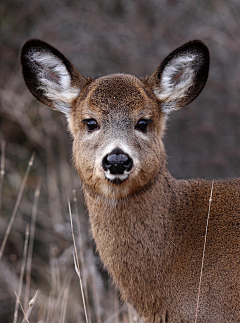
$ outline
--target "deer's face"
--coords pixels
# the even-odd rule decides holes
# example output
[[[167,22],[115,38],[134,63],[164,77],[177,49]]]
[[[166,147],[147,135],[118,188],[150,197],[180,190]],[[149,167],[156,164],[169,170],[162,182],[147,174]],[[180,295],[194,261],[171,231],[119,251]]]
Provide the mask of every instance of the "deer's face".
[[[207,80],[209,65],[209,55],[207,47],[199,41],[192,41],[178,48],[167,56],[150,78],[142,81],[133,76],[125,74],[115,74],[95,79],[84,78],[76,69],[61,53],[51,46],[39,40],[30,40],[22,48],[21,58],[25,82],[32,93],[36,98],[45,104],[64,113],[67,117],[74,140],[73,153],[76,167],[85,188],[90,190],[92,194],[99,194],[111,198],[118,199],[141,190],[152,184],[158,173],[164,169],[164,148],[161,140],[164,130],[166,116],[172,111],[183,107],[196,98],[203,88]]]
[[[116,74],[99,78],[91,83],[83,95],[78,98],[75,109],[70,119],[70,128],[74,137],[73,152],[76,168],[82,180],[83,184],[95,192],[110,197],[119,198],[135,192],[150,184],[156,176],[164,160],[164,150],[161,138],[164,128],[165,121],[158,102],[147,85],[134,76],[123,74]]]

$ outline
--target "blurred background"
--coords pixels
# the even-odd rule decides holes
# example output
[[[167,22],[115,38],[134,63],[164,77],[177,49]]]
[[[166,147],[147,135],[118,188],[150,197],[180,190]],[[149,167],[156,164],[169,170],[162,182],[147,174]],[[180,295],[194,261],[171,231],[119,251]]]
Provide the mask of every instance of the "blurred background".
[[[165,139],[169,171],[177,178],[192,178],[196,177],[215,178],[237,177],[240,173],[240,6],[239,0],[114,0],[33,0],[1,0],[0,7],[0,128],[1,152],[0,201],[0,247],[11,217],[13,222],[0,263],[0,323],[22,322],[23,316],[21,308],[17,311],[15,291],[26,312],[29,308],[28,301],[39,291],[33,301],[32,311],[29,322],[86,322],[78,276],[74,268],[72,235],[68,207],[69,197],[71,206],[84,291],[89,322],[130,322],[139,321],[133,309],[122,303],[117,292],[95,252],[89,228],[87,211],[84,206],[80,183],[71,163],[71,138],[66,129],[66,120],[60,113],[52,111],[35,100],[27,89],[22,78],[19,57],[21,47],[27,39],[36,38],[46,41],[61,51],[77,68],[84,75],[97,77],[108,73],[125,72],[140,76],[150,75],[170,52],[184,43],[194,39],[200,39],[209,47],[211,58],[209,78],[205,88],[198,98],[187,107],[170,115]],[[26,225],[30,226],[28,253],[24,249]],[[26,174],[30,158],[34,151],[36,155],[30,173]]]

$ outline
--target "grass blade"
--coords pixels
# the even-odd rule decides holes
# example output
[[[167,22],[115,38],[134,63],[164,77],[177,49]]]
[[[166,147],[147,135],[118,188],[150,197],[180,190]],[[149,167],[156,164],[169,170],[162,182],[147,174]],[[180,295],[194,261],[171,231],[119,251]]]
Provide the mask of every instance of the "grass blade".
[[[80,259],[82,266],[82,275],[84,292],[86,303],[86,305],[88,317],[89,322],[91,323],[91,315],[89,303],[87,287],[87,282],[85,270],[85,265],[83,253],[83,246],[81,230],[80,219],[77,202],[76,190],[74,188],[73,193],[74,210],[76,215],[76,220],[78,236],[78,240],[80,253]]]
[[[29,226],[27,223],[26,229],[24,246],[23,257],[21,269],[19,285],[18,290],[16,302],[15,304],[14,317],[13,323],[17,323],[18,312],[19,304],[19,300],[21,296],[23,279],[25,268],[26,261],[27,255],[27,251],[29,236]]]
[[[198,312],[199,308],[199,304],[201,288],[202,277],[203,271],[204,261],[206,245],[207,237],[208,228],[210,213],[211,208],[212,196],[213,191],[214,179],[212,182],[212,186],[209,201],[209,206],[207,220],[206,228],[205,233],[204,243],[203,252],[201,268],[199,283],[198,293],[197,300],[196,312],[195,317],[195,321],[193,322],[197,323]]]
[[[39,178],[36,188],[34,196],[34,200],[33,204],[31,221],[30,234],[30,238],[28,254],[26,269],[26,283],[25,296],[24,307],[25,313],[27,310],[29,301],[30,289],[31,273],[32,259],[33,247],[35,232],[35,226],[37,213],[38,203],[40,192],[42,180],[40,179]]]
[[[25,315],[24,311],[23,310],[24,315],[24,319],[23,319],[22,323],[25,323],[25,321],[29,322],[29,320],[28,319],[34,306],[39,293],[39,291],[37,290],[33,298],[30,300],[28,306],[29,304],[29,306]]]
[[[74,252],[73,252],[75,268],[77,274],[79,278],[80,287],[83,301],[84,310],[86,321],[86,323],[88,323],[88,318],[86,308],[86,306],[84,294],[82,281],[80,271],[80,269],[78,257],[76,245],[75,238],[73,230],[73,225],[71,209],[70,202],[68,199],[69,212],[70,216],[71,229],[73,241],[74,247]]]
[[[1,142],[1,162],[0,179],[0,215],[1,213],[2,196],[2,190],[3,184],[5,173],[5,142],[3,139]]]
[[[35,156],[35,152],[33,152],[33,153],[28,164],[28,166],[23,179],[18,195],[13,212],[10,219],[5,235],[0,249],[0,262],[2,257],[2,256],[7,240],[11,229],[17,212],[22,196],[26,183],[31,167],[32,167]]]

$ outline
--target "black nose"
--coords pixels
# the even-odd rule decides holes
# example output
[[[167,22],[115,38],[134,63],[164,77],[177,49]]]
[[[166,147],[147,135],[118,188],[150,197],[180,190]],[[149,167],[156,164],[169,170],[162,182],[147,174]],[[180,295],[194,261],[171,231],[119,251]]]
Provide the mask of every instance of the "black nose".
[[[124,174],[124,171],[130,171],[133,165],[133,161],[131,157],[130,157],[120,149],[118,148],[117,148],[103,158],[102,162],[102,166],[105,171],[109,170],[111,174]]]

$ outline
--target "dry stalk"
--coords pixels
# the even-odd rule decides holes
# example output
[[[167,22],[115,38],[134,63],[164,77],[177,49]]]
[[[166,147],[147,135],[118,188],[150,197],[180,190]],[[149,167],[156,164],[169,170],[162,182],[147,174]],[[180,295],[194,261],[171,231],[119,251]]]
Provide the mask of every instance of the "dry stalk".
[[[59,290],[61,285],[60,282],[60,273],[59,264],[58,260],[57,255],[58,250],[56,245],[51,245],[50,248],[50,261],[51,279],[51,283],[53,292],[53,296],[59,295]]]
[[[83,245],[81,231],[80,219],[77,202],[76,190],[74,188],[73,193],[73,199],[76,217],[77,230],[78,234],[78,239],[80,254],[80,259],[82,266],[82,275],[83,281],[84,293],[86,301],[86,305],[89,322],[91,323],[91,315],[89,303],[87,287],[87,281],[85,271],[85,265],[83,253]]]
[[[35,231],[35,226],[37,213],[38,203],[40,192],[42,180],[40,178],[37,183],[37,184],[34,196],[34,200],[33,204],[31,220],[30,233],[30,238],[28,254],[26,269],[26,282],[25,295],[24,308],[25,312],[27,311],[28,307],[30,291],[31,272],[32,262],[33,245],[34,241]]]
[[[86,321],[86,323],[90,322],[88,320],[88,318],[86,308],[85,296],[84,295],[83,286],[81,276],[79,263],[78,256],[75,239],[73,228],[72,214],[71,211],[70,201],[68,199],[69,213],[70,217],[71,229],[73,241],[74,246],[73,259],[74,257],[75,270],[79,278],[80,287],[83,301],[84,310]]]
[[[69,275],[65,275],[64,278],[63,282],[60,283],[59,277],[58,279],[57,279],[59,287],[54,286],[54,287],[50,292],[50,294],[47,300],[47,306],[44,307],[47,308],[46,314],[41,316],[45,318],[44,322],[54,322],[57,316],[61,311],[60,322],[64,321],[64,318],[66,314],[67,302],[67,300],[69,292],[70,280]],[[66,291],[67,289],[67,293],[66,295]],[[57,290],[55,289],[58,288]]]
[[[23,279],[25,268],[27,256],[27,251],[29,236],[29,226],[27,223],[25,235],[25,240],[24,247],[22,264],[21,268],[19,285],[18,290],[15,306],[14,314],[14,318],[13,323],[17,323],[18,312],[19,304],[19,300],[21,296],[22,290]]]
[[[62,309],[61,314],[60,323],[64,323],[65,321],[66,316],[67,302],[69,291],[69,286],[68,286],[64,289],[64,293],[62,303]]]
[[[52,321],[51,317],[53,312],[54,305],[53,307],[54,297],[53,292],[51,289],[50,294],[48,298],[48,304],[47,308],[48,308],[46,320],[46,322],[50,322]]]
[[[101,323],[100,307],[98,293],[96,281],[96,277],[94,265],[92,258],[91,257],[91,262],[90,267],[92,280],[93,296],[96,312],[97,323]]]
[[[11,229],[17,212],[22,196],[26,183],[31,167],[32,167],[35,156],[35,152],[33,152],[33,153],[28,164],[28,166],[23,179],[18,195],[14,209],[9,222],[4,238],[1,246],[0,253],[0,262],[9,234]]]
[[[58,289],[59,289],[57,292],[57,296],[58,296],[55,300],[54,306],[57,310],[61,307],[62,307],[63,300],[61,299],[64,297],[64,293],[67,288],[69,291],[70,282],[71,278],[67,273],[64,277],[63,283],[62,281],[61,284],[59,280],[59,285]]]
[[[33,298],[29,301],[28,308],[26,312],[26,314],[24,314],[24,320],[23,318],[22,323],[25,323],[25,321],[29,322],[29,320],[28,319],[34,306],[39,293],[39,291],[37,290]],[[25,312],[24,310],[23,313]]]
[[[207,220],[205,234],[204,243],[202,259],[201,269],[199,283],[198,294],[197,298],[197,302],[195,318],[195,323],[197,323],[198,312],[199,308],[199,304],[201,288],[202,277],[203,271],[204,261],[206,245],[208,229],[209,220],[211,207],[212,197],[214,181],[213,179],[212,184],[211,191],[209,200],[209,204]]]
[[[16,298],[16,299],[19,304],[21,308],[25,318],[26,318],[26,313],[25,313],[22,305],[18,296],[18,295],[15,290],[14,291]],[[27,323],[30,323],[28,319],[27,318]]]
[[[1,162],[0,179],[0,215],[1,213],[1,208],[2,194],[2,190],[4,178],[5,172],[5,141],[3,140],[1,140]]]
[[[32,121],[29,115],[26,110],[26,107],[28,102],[27,89],[21,94],[23,95],[16,95],[16,88],[11,86],[11,90],[9,87],[5,86],[5,89],[0,92],[3,102],[2,108],[8,113],[15,117],[14,118],[20,125],[22,129],[28,138],[30,138],[35,142],[39,144],[40,146],[45,147],[45,141],[41,140],[41,136],[39,134],[38,129],[34,126]]]
[[[46,144],[47,150],[46,148],[47,158],[47,182],[49,201],[49,208],[51,216],[53,227],[55,227],[56,223],[63,223],[63,219],[61,209],[61,201],[60,194],[58,186],[57,166],[54,161],[54,157],[53,148],[50,139],[46,139]]]
[[[116,288],[114,288],[114,303],[115,313],[118,313],[119,307],[119,303],[118,292]],[[116,314],[115,319],[115,323],[119,323],[119,316],[120,315]]]

